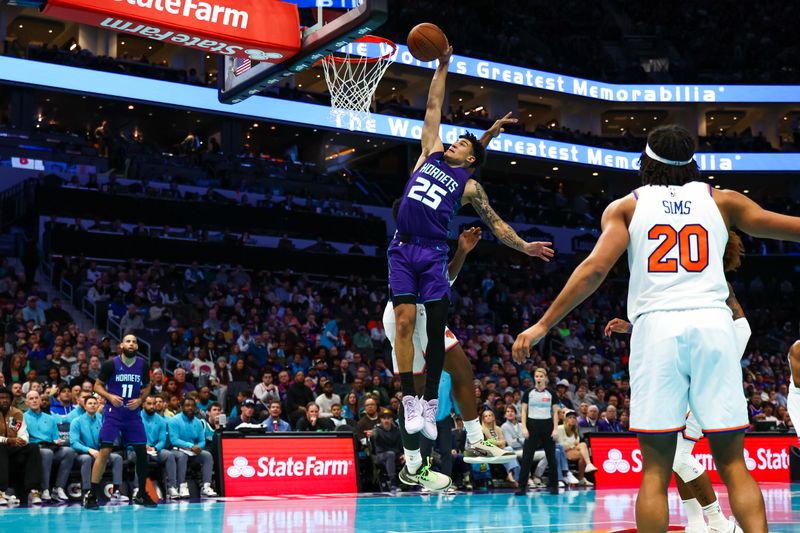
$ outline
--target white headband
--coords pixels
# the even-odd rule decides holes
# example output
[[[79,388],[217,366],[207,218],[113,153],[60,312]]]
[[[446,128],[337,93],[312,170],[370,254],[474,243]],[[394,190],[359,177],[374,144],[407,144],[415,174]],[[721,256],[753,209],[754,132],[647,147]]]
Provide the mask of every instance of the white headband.
[[[667,165],[676,166],[683,166],[688,164],[692,162],[694,158],[684,161],[676,161],[667,159],[660,156],[656,154],[648,144],[647,144],[645,149],[645,153],[652,159]]]

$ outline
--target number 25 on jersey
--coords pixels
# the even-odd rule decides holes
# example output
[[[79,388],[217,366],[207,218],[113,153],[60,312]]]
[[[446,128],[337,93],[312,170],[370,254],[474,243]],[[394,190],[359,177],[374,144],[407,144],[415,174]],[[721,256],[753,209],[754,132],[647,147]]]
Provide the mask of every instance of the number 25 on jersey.
[[[662,240],[648,259],[648,272],[655,273],[677,273],[679,268],[678,263],[686,272],[695,273],[702,272],[709,264],[708,250],[709,252],[708,232],[704,227],[698,224],[689,224],[677,230],[671,225],[659,224],[652,227],[648,233],[648,240]],[[665,257],[677,246],[678,250],[678,259]]]
[[[407,197],[419,201],[433,209],[437,209],[445,195],[448,191],[427,179],[418,176],[415,181],[414,185],[410,187]]]

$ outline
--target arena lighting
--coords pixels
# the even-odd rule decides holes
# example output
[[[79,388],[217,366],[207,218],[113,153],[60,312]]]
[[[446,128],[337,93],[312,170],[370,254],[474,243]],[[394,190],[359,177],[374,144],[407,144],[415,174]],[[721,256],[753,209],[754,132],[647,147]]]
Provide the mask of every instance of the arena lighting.
[[[208,88],[27,60],[3,56],[0,59],[0,80],[21,85],[48,88],[120,99],[128,103],[135,102],[191,109],[247,119],[296,124],[341,132],[353,132],[417,142],[421,137],[422,121],[374,113],[366,121],[332,120],[328,106],[257,96],[232,107],[218,102],[216,90]],[[577,164],[631,171],[637,170],[640,153],[615,150],[506,133],[490,142],[489,150],[514,156],[546,159],[554,163]],[[800,172],[800,153],[773,153],[697,153],[695,158],[702,172],[739,171],[763,171]],[[480,135],[483,131],[442,123],[441,130],[443,141],[448,144],[454,142],[464,131]]]

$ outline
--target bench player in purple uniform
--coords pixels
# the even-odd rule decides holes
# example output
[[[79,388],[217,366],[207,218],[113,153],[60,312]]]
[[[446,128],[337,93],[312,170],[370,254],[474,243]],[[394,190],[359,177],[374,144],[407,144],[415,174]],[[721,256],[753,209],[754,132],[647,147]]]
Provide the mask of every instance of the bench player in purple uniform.
[[[422,151],[402,196],[397,219],[397,232],[388,249],[389,280],[396,321],[395,346],[403,395],[405,449],[419,449],[417,435],[421,430],[426,437],[436,440],[436,413],[438,405],[438,388],[444,361],[444,336],[450,293],[447,273],[449,224],[459,207],[469,203],[501,242],[527,255],[548,260],[554,253],[547,242],[526,242],[494,212],[482,187],[470,176],[485,160],[485,146],[491,138],[501,133],[503,124],[516,121],[507,116],[500,120],[479,140],[472,134],[463,135],[445,151],[439,133],[447,72],[452,51],[451,47],[440,59],[430,87],[421,141]],[[426,306],[428,342],[426,349],[427,376],[423,399],[416,398],[412,369],[414,355],[413,338],[418,301]],[[409,471],[412,475],[421,465],[408,464]]]
[[[150,390],[149,375],[143,359],[136,356],[139,346],[135,335],[127,335],[122,339],[120,355],[104,362],[94,386],[95,392],[106,399],[100,436],[101,448],[92,468],[92,487],[84,497],[84,508],[95,509],[99,507],[97,497],[100,492],[100,483],[106,467],[107,460],[116,439],[121,433],[124,446],[132,446],[136,454],[136,472],[142,486],[147,477],[148,465],[146,432],[140,415],[143,398],[147,397]],[[157,504],[150,498],[146,490],[140,490],[133,500],[135,504],[154,508]]]

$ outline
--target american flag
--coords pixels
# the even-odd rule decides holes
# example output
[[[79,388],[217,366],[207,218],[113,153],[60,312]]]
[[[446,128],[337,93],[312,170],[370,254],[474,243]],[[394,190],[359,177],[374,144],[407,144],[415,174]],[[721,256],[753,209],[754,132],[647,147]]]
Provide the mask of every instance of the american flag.
[[[243,74],[252,68],[252,61],[248,58],[244,59],[240,58],[235,58],[234,63],[235,75],[239,76]]]

